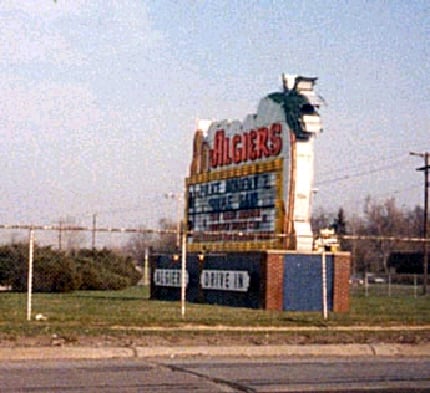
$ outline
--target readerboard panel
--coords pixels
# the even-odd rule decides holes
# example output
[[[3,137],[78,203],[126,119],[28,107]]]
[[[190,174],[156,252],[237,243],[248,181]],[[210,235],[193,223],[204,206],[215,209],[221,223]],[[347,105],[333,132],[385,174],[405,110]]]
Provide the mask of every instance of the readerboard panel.
[[[237,173],[232,174],[229,170],[208,175],[204,181],[197,182],[189,181],[187,185],[187,213],[188,229],[192,235],[189,239],[189,250],[198,250],[203,245],[206,250],[228,249],[232,250],[241,249],[264,249],[276,247],[282,239],[276,235],[281,234],[283,225],[282,192],[282,160],[272,162],[268,171],[268,165],[248,165],[242,176]]]

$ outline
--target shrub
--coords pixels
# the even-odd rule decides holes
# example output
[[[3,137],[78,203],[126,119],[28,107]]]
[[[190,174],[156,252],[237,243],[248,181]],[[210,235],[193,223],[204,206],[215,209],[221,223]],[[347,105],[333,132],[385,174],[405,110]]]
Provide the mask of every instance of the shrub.
[[[123,289],[129,286],[136,285],[142,275],[136,269],[130,258],[125,258],[105,249],[99,251],[83,250],[67,255],[61,251],[53,250],[49,247],[37,247],[34,256],[33,290],[41,292],[67,292],[79,289],[90,290],[114,290]],[[27,287],[28,263],[28,244],[0,246],[0,285],[11,285],[14,291],[25,291]]]

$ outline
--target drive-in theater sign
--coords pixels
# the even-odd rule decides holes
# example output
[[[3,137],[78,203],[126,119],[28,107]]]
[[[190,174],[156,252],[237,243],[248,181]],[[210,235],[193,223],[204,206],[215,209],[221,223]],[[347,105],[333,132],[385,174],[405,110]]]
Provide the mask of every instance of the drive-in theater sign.
[[[244,250],[281,249],[312,250],[312,235],[310,224],[313,176],[313,139],[322,130],[318,111],[319,99],[313,91],[316,78],[298,77],[284,77],[284,91],[270,94],[261,100],[256,114],[250,114],[242,121],[221,121],[217,122],[199,121],[194,140],[190,177],[186,181],[188,230],[190,229],[189,250]]]
[[[179,260],[168,255],[154,257],[152,261],[153,279],[151,289],[151,299],[179,300],[182,284],[186,282],[186,297],[188,301],[279,310],[321,310],[346,311],[349,307],[349,254],[340,252],[321,253],[313,250],[313,233],[310,225],[314,171],[314,138],[322,131],[319,113],[320,98],[314,92],[315,78],[296,76],[283,76],[283,90],[269,94],[260,100],[256,114],[250,114],[242,121],[198,121],[193,143],[193,154],[185,189],[186,254],[186,272],[183,280]]]

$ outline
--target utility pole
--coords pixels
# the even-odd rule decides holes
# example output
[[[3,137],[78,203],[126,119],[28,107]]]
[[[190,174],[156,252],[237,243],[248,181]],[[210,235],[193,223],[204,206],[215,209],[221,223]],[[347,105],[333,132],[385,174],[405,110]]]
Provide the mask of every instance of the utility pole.
[[[423,262],[424,273],[423,282],[423,295],[427,294],[428,267],[428,260],[429,246],[428,242],[429,228],[429,186],[430,154],[429,152],[421,153],[410,152],[410,155],[418,156],[424,159],[424,166],[416,169],[418,171],[424,171],[424,229],[423,233],[424,241],[423,253],[424,251]]]
[[[58,242],[59,243],[58,246],[60,252],[62,249],[62,229],[63,221],[64,220],[60,219],[59,224]]]
[[[179,250],[180,244],[181,235],[180,230],[181,222],[181,218],[180,203],[183,199],[183,195],[179,193],[167,193],[169,194],[165,194],[165,198],[170,198],[176,200],[176,211],[177,209],[176,215],[177,213],[176,222],[176,250]]]
[[[93,214],[92,217],[92,250],[95,251],[96,249],[96,219],[97,215],[95,214]]]

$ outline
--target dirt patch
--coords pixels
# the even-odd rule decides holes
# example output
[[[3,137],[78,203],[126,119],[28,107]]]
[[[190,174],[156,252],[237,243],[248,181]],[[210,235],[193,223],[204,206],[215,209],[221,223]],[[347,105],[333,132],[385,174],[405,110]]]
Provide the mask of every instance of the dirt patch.
[[[153,332],[144,334],[125,332],[115,332],[111,334],[92,336],[71,336],[54,334],[33,336],[16,336],[9,334],[0,334],[0,347],[32,347],[65,346],[106,347],[140,347],[163,346],[171,347],[180,346],[218,346],[249,345],[257,346],[266,345],[298,344],[302,345],[311,344],[326,344],[367,343],[403,343],[416,344],[430,342],[430,331],[375,332],[349,331],[347,332],[290,332],[286,333],[240,332]]]

